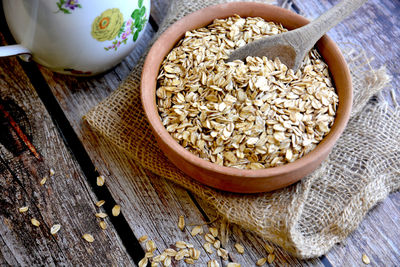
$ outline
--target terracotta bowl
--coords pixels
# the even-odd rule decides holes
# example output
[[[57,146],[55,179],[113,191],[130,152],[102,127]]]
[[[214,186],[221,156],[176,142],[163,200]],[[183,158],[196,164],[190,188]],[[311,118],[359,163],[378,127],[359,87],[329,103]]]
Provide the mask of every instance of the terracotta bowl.
[[[156,104],[156,81],[162,61],[178,41],[184,36],[185,32],[208,25],[216,18],[225,18],[237,14],[243,17],[261,17],[268,21],[278,22],[288,29],[294,29],[307,24],[308,20],[301,16],[285,9],[261,3],[239,2],[210,6],[186,16],[168,28],[153,45],[145,61],[142,74],[141,87],[141,97],[145,112],[160,148],[171,161],[182,171],[194,179],[208,186],[227,191],[245,193],[265,192],[285,187],[298,181],[315,170],[328,155],[337,140],[342,133],[349,119],[352,103],[352,87],[349,69],[338,47],[329,37],[325,36],[318,42],[317,47],[329,67],[339,98],[339,103],[335,120],[330,132],[315,149],[303,157],[291,163],[276,167],[257,170],[244,170],[221,166],[202,159],[186,150],[173,139],[163,126],[159,116]]]

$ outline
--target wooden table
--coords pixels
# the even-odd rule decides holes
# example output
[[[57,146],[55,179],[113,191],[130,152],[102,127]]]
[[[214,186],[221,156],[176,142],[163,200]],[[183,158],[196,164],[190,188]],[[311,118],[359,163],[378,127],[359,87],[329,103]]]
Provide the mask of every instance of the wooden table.
[[[136,240],[145,234],[156,243],[160,251],[183,239],[201,249],[202,238],[190,236],[189,229],[182,232],[176,226],[179,215],[185,215],[188,224],[206,224],[216,215],[192,194],[178,186],[143,169],[108,141],[94,132],[82,122],[82,117],[90,109],[111,93],[129,73],[142,54],[166,12],[168,1],[153,1],[151,25],[147,28],[140,45],[116,68],[102,75],[91,78],[76,78],[53,73],[33,63],[25,63],[15,58],[0,58],[0,260],[0,266],[74,265],[91,266],[135,266],[144,254],[143,245]],[[373,266],[400,266],[400,192],[392,194],[369,213],[356,231],[344,242],[336,246],[327,254],[319,258],[304,261],[291,257],[283,249],[275,248],[276,259],[272,265],[297,265],[338,266],[363,265],[361,259],[362,253],[368,254]],[[400,2],[389,0],[370,0],[354,15],[328,33],[336,42],[350,42],[363,48],[375,58],[374,66],[385,65],[393,78],[391,85],[400,104],[400,75],[398,62],[400,57]],[[246,231],[243,236],[233,233],[226,248],[230,253],[231,259],[245,266],[254,266],[258,259],[267,255],[262,246],[265,241]],[[284,6],[313,19],[338,1],[329,0],[291,0],[283,1]],[[111,214],[111,209],[117,203],[122,206],[122,213],[117,217],[109,216],[105,220],[108,226],[105,231],[98,226],[100,220],[93,215],[101,211]],[[1,16],[0,40],[2,44],[14,42]],[[206,266],[207,261],[217,256],[209,256],[203,251],[197,266]],[[233,244],[237,241],[244,245],[245,253],[241,255],[234,251]],[[101,174],[106,177],[105,187],[96,187],[96,177]],[[81,239],[84,233],[91,233],[96,238],[92,244]],[[61,224],[61,230],[54,236],[49,233],[53,224]],[[54,175],[48,178],[44,185],[39,185],[42,178],[49,174],[50,169],[54,169]],[[103,207],[99,208],[94,204],[101,199],[107,200]],[[41,224],[36,228],[29,221],[35,217]],[[29,206],[29,210],[23,214],[17,210],[23,206]],[[384,96],[391,100],[390,90],[386,90]],[[220,261],[222,267],[228,263]],[[33,146],[39,155],[33,153]],[[181,262],[175,266],[185,265]]]

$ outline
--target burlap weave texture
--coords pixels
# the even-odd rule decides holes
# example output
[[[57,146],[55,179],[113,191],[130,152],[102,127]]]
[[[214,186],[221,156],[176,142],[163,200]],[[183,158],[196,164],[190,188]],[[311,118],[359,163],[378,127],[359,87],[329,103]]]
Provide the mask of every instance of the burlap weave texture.
[[[373,71],[358,52],[347,52],[346,57],[352,72],[354,91],[354,106],[351,119],[343,135],[339,140],[329,157],[316,171],[295,185],[269,193],[255,194],[238,194],[223,192],[201,185],[184,174],[168,161],[155,142],[142,109],[139,88],[143,58],[122,85],[106,99],[90,111],[85,117],[89,124],[130,155],[144,167],[158,175],[176,183],[195,193],[213,207],[230,222],[252,231],[284,248],[294,255],[303,258],[315,257],[324,254],[336,243],[341,241],[356,228],[368,210],[390,193],[400,188],[400,133],[398,124],[400,120],[400,109],[399,105],[391,106],[381,100],[372,102],[369,98],[384,88],[390,82],[384,68]],[[160,28],[158,35],[174,22],[189,13],[206,6],[227,1],[209,0],[205,1],[175,0],[171,5],[169,13]]]

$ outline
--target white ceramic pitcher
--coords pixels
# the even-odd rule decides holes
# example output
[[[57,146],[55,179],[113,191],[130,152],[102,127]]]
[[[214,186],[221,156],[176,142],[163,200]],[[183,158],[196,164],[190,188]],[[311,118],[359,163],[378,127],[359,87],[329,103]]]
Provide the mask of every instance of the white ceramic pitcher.
[[[108,70],[124,59],[133,49],[140,38],[148,21],[150,10],[150,0],[21,0],[3,0],[4,13],[10,30],[18,45],[12,45],[0,47],[0,56],[20,55],[25,61],[31,58],[38,63],[56,72],[77,75],[94,75]]]

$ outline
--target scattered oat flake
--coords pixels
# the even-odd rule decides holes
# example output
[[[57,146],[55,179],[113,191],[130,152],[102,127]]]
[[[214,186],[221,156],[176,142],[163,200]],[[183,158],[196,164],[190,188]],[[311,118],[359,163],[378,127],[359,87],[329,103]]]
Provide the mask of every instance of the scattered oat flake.
[[[154,253],[152,252],[146,252],[145,255],[146,258],[150,258],[154,257]]]
[[[146,244],[146,251],[149,252],[154,252],[156,250],[156,246],[153,240],[148,240]]]
[[[174,257],[176,261],[177,260],[178,261],[184,259],[184,257],[190,256],[189,255],[189,250],[187,249],[181,249],[183,250],[179,250]]]
[[[144,235],[139,238],[139,242],[145,242],[148,238],[148,236],[146,235]]]
[[[368,256],[366,254],[362,254],[362,260],[364,264],[370,264],[370,260]]]
[[[228,251],[222,248],[219,248],[217,251],[217,255],[223,259],[224,260],[228,260],[229,257],[228,252]]]
[[[185,226],[185,220],[183,215],[181,215],[180,217],[179,215],[178,224],[179,229],[183,231]]]
[[[207,242],[204,244],[203,243],[203,247],[207,253],[212,254],[213,252],[212,248],[212,244]]]
[[[267,258],[263,257],[264,258],[260,258],[256,263],[257,266],[262,266],[267,262]]]
[[[94,237],[90,234],[86,234],[88,233],[85,234],[81,237],[87,241],[87,242],[92,243],[94,241]]]
[[[219,236],[218,235],[218,229],[214,227],[210,227],[209,230],[210,233],[215,237]]]
[[[39,227],[40,225],[40,223],[37,219],[33,218],[32,217],[31,222],[34,226]]]
[[[104,206],[105,200],[99,200],[98,203],[97,201],[95,205],[98,207],[101,207],[103,204]]]
[[[243,254],[244,252],[244,248],[241,244],[237,243],[233,246],[236,248],[236,249],[238,253]]]
[[[195,264],[194,259],[190,258],[186,258],[184,261],[186,262],[184,263],[190,264],[194,264],[194,262]]]
[[[118,216],[120,213],[120,209],[121,209],[120,205],[115,205],[112,209],[112,215],[114,216]]]
[[[175,257],[177,253],[177,251],[172,248],[168,248],[164,250],[163,253],[164,254],[171,257]]]
[[[229,264],[228,262],[227,267],[240,267],[242,266],[238,263],[232,262],[230,263]]]
[[[176,241],[175,245],[177,248],[181,248],[182,249],[187,247],[186,242],[184,241]]]
[[[198,226],[200,225],[196,226],[192,229],[191,234],[193,236],[197,236],[195,235],[200,234],[204,231],[203,230],[202,226]]]
[[[138,264],[139,267],[146,267],[148,263],[148,259],[149,258],[145,257],[141,259]]]
[[[163,261],[163,265],[166,267],[171,265],[171,257],[169,257],[167,256]]]
[[[200,250],[194,248],[190,248],[189,251],[189,255],[192,259],[197,260],[199,259],[201,252]]]
[[[152,262],[160,262],[164,260],[166,256],[165,254],[159,254],[161,255],[156,255],[152,260]]]
[[[55,174],[54,168],[53,170],[52,167],[49,171],[49,175],[52,176]]]
[[[214,248],[219,249],[221,247],[221,243],[220,240],[215,240],[213,244]]]
[[[43,178],[40,182],[41,187],[42,186],[46,183],[47,179],[46,175],[44,178],[43,176]]]
[[[54,235],[60,230],[61,226],[60,224],[55,224],[51,227],[50,232],[53,236]]]
[[[215,239],[213,235],[209,233],[207,235],[206,233],[204,237],[206,241],[210,243],[214,243],[215,241]]]
[[[272,253],[268,255],[267,260],[270,265],[275,259],[275,254],[272,254]]]
[[[29,207],[27,206],[23,206],[25,207],[20,207],[19,210],[20,213],[24,213],[24,212],[28,211]]]
[[[100,228],[104,230],[107,228],[107,225],[105,221],[100,221],[99,224]]]
[[[95,216],[99,218],[106,218],[108,215],[106,213],[100,212],[101,213],[96,213]]]
[[[97,185],[99,186],[103,186],[105,182],[105,177],[101,175],[97,177]]]
[[[214,260],[211,260],[207,262],[207,267],[219,267],[220,266],[218,262],[217,261],[213,259]]]
[[[271,246],[267,244],[264,244],[264,247],[266,251],[270,254],[272,254],[274,251],[274,247]]]

